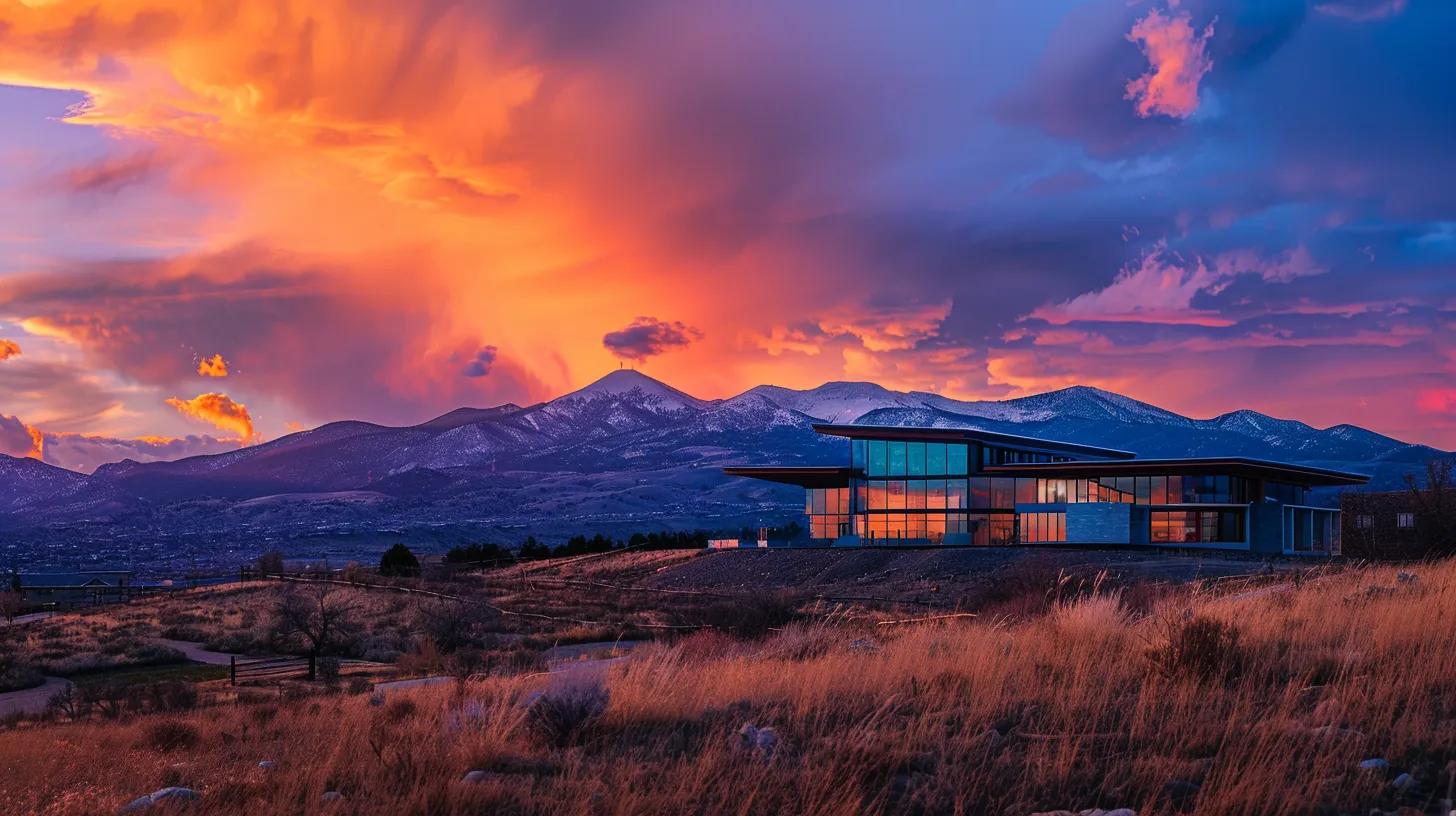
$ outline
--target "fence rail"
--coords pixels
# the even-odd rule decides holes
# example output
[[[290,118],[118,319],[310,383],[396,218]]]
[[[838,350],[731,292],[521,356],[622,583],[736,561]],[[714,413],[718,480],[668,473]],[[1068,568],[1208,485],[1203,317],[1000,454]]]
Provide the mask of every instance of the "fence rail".
[[[229,677],[231,685],[236,686],[240,682],[259,681],[264,682],[296,676],[304,676],[309,680],[315,680],[317,676],[315,657],[286,657],[247,659],[239,659],[234,655],[230,660],[230,667]]]

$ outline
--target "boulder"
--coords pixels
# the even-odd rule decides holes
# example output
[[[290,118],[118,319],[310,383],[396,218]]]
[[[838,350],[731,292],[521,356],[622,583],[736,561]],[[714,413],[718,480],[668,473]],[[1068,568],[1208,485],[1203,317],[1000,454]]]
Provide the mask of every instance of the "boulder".
[[[874,653],[880,651],[880,646],[876,641],[866,638],[852,640],[848,645],[849,651],[860,653]]]
[[[201,799],[201,794],[192,789],[174,786],[160,789],[148,795],[137,798],[127,805],[121,812],[128,813],[144,811],[158,805],[183,806]]]
[[[767,758],[771,758],[778,744],[778,738],[775,729],[771,727],[760,728],[752,724],[745,724],[739,731],[742,746]]]
[[[1411,774],[1407,773],[1401,773],[1390,783],[1397,789],[1402,790],[1414,786],[1415,780]]]
[[[277,762],[270,760],[261,760],[257,765],[259,769],[266,772],[275,770],[277,767]]]
[[[1362,770],[1371,771],[1384,771],[1389,769],[1389,762],[1383,758],[1375,757],[1377,758],[1368,758],[1360,762],[1358,767]]]
[[[345,798],[339,791],[331,790],[322,794],[321,799],[328,802],[341,801]]]
[[[479,784],[498,777],[499,775],[491,772],[479,769],[475,769],[467,772],[462,778],[462,781],[468,782],[474,784]]]

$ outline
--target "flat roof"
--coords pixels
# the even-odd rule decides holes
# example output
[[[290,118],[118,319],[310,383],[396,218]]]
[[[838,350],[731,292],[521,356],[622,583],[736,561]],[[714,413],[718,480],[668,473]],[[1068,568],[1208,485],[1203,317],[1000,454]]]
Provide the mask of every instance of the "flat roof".
[[[1201,457],[1170,459],[1140,459],[1124,461],[1036,463],[999,465],[983,468],[983,473],[989,475],[1051,478],[1064,477],[1075,478],[1107,475],[1112,476],[1225,474],[1287,482],[1309,486],[1365,485],[1371,479],[1367,475],[1282,462],[1242,457]]]
[[[851,476],[855,472],[850,467],[815,467],[811,466],[791,467],[765,467],[743,466],[741,467],[726,467],[722,470],[726,475],[748,477],[763,480],[812,488],[847,487]]]
[[[1127,451],[1039,438],[1000,433],[974,429],[863,425],[818,423],[811,426],[818,433],[849,438],[870,438],[900,441],[974,441],[1022,449],[1102,457],[1108,459],[1133,459],[1137,454]]]

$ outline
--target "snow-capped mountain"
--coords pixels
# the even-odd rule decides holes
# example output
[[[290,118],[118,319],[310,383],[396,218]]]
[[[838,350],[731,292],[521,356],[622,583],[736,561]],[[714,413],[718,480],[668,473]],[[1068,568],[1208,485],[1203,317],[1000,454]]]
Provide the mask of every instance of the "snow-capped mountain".
[[[1246,410],[1198,420],[1108,391],[1079,386],[1005,401],[960,401],[929,393],[892,391],[872,383],[832,382],[806,391],[764,385],[724,400],[701,400],[633,370],[618,370],[575,392],[538,405],[458,409],[415,426],[391,427],[356,421],[336,422],[235,451],[168,462],[107,464],[88,477],[30,460],[0,457],[0,526],[10,538],[52,541],[190,541],[203,550],[243,538],[272,541],[407,534],[445,540],[489,529],[568,534],[617,527],[720,527],[790,519],[802,498],[788,487],[725,477],[720,468],[733,464],[839,464],[845,459],[844,441],[813,432],[814,422],[975,428],[1125,449],[1146,456],[1238,455],[1297,462],[1372,474],[1372,489],[1392,489],[1441,452],[1345,424],[1323,429]]]

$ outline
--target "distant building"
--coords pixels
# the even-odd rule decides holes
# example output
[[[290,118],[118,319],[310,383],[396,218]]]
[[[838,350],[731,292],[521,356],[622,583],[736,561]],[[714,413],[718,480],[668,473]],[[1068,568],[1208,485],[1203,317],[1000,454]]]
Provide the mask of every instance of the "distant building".
[[[1410,490],[1384,492],[1346,492],[1341,495],[1342,535],[1349,555],[1364,558],[1416,558],[1424,556],[1420,525],[1429,519],[1422,519],[1415,497]]]
[[[80,571],[76,572],[18,573],[19,584],[23,602],[26,607],[43,606],[72,606],[125,600],[133,590],[133,574],[129,571]]]
[[[1342,552],[1340,510],[1308,504],[1311,487],[1361,485],[1369,481],[1365,475],[1241,457],[1142,459],[1120,450],[974,430],[817,424],[816,432],[848,439],[847,467],[729,467],[725,473],[802,486],[811,542],[837,546],[895,546],[1053,544],[1188,547],[1295,555],[1333,555]]]

